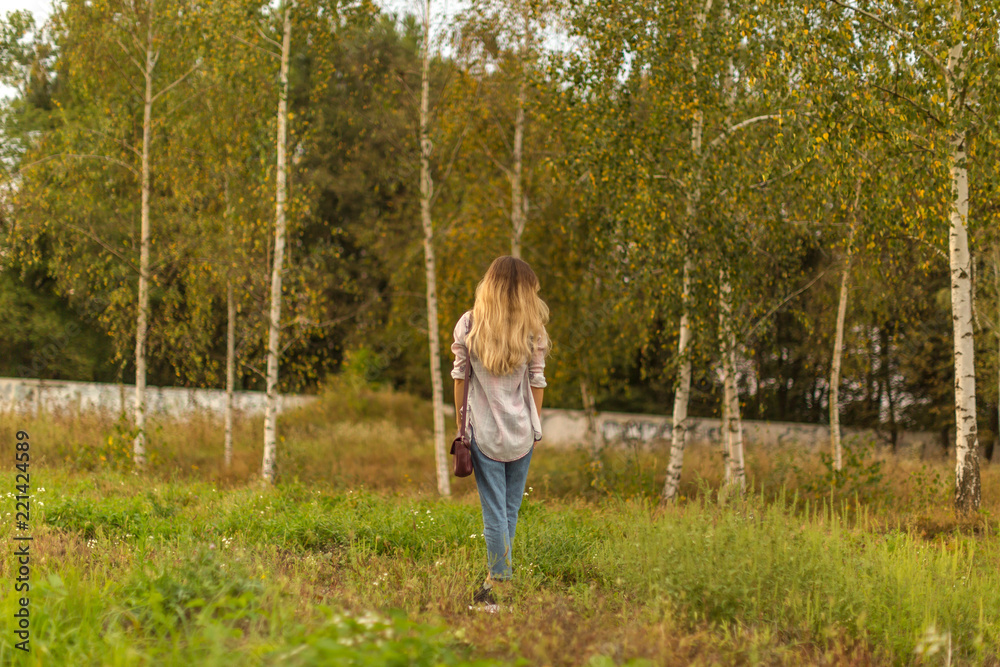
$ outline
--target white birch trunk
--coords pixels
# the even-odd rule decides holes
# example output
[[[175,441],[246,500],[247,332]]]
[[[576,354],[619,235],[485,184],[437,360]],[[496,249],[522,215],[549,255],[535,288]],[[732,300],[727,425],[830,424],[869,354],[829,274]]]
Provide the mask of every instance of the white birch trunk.
[[[731,367],[728,346],[729,337],[728,330],[729,293],[730,287],[725,279],[725,272],[720,270],[719,307],[719,342],[721,358],[721,376],[723,388],[723,397],[721,403],[721,431],[724,475],[723,482],[723,487],[728,490],[734,482],[733,465],[733,435],[734,427],[732,423],[732,384],[731,379],[733,371]]]
[[[225,435],[224,440],[224,464],[227,469],[231,467],[233,448],[233,416],[235,373],[235,337],[236,305],[233,287],[231,279],[227,279],[227,337],[226,360],[226,398],[224,420]]]
[[[285,213],[287,173],[286,149],[287,135],[287,119],[288,74],[291,33],[291,1],[286,0],[281,57],[279,100],[277,119],[277,159],[275,241],[271,281],[268,344],[266,374],[266,397],[264,421],[264,449],[262,467],[262,479],[269,484],[274,482],[277,438],[278,378],[283,259],[286,240],[286,224]]]
[[[732,432],[731,451],[731,472],[740,494],[744,493],[746,489],[745,457],[744,448],[745,443],[738,389],[736,369],[735,336],[732,336],[730,348],[731,390],[731,397],[730,414],[731,424],[736,429]]]
[[[964,133],[959,133],[953,141],[950,162],[954,200],[951,214],[949,240],[949,253],[951,277],[952,312],[954,332],[956,440],[956,507],[963,511],[977,510],[980,502],[980,479],[975,394],[974,348],[970,269],[971,261],[966,224],[968,209],[968,190]]]
[[[153,74],[156,57],[153,52],[152,11],[150,7],[146,50],[142,156],[141,173],[141,204],[140,251],[136,343],[135,422],[136,434],[133,445],[134,464],[139,469],[144,468],[146,463],[146,352],[149,306],[150,217],[150,153],[152,134]]]
[[[676,500],[682,472],[688,425],[688,408],[692,372],[689,349],[691,334],[689,310],[692,264],[691,259],[685,259],[682,282],[682,312],[680,324],[678,347],[679,371],[679,379],[673,407],[671,454],[662,496],[662,501],[669,502]]]
[[[959,512],[974,511],[979,508],[981,494],[976,409],[974,354],[973,297],[971,282],[971,258],[967,228],[969,194],[966,161],[965,131],[956,131],[952,137],[949,161],[953,198],[950,216],[949,249],[954,347],[955,381],[956,455],[955,507]],[[963,47],[960,41],[950,49],[946,77],[949,108],[953,125],[962,115],[956,81],[960,75]],[[962,21],[962,0],[954,0],[953,22],[957,27]]]
[[[525,125],[524,109],[526,100],[526,78],[522,75],[518,96],[515,117],[515,128],[513,150],[513,166],[511,174],[511,255],[516,258],[521,258],[521,240],[526,223],[526,214],[525,197],[523,193],[523,141]]]
[[[226,393],[224,417],[224,465],[227,469],[231,467],[232,458],[233,426],[233,412],[235,381],[235,341],[236,319],[236,304],[232,280],[232,265],[227,270],[226,288],[227,310],[226,376]],[[224,180],[224,213],[225,225],[231,249],[235,244],[233,230],[232,211],[228,173]]]
[[[734,488],[742,495],[746,486],[742,421],[740,413],[738,389],[736,382],[735,346],[736,342],[732,320],[731,285],[724,271],[720,277],[720,331],[724,390],[723,407],[723,429],[726,464],[726,486],[730,489]]]
[[[732,290],[727,268],[720,271],[720,329],[724,384],[725,417],[724,428],[727,440],[727,486],[730,490],[735,488],[741,495],[746,489],[742,420],[740,412],[738,388],[736,382],[736,341],[732,318]],[[735,69],[733,59],[729,56],[723,82],[726,106],[726,128],[730,126],[732,113],[736,98],[736,88],[734,82]],[[723,21],[727,26],[730,21],[730,6],[728,0],[723,7]]]
[[[587,422],[586,441],[593,454],[597,452],[597,428],[595,402],[592,395],[589,390],[587,379],[584,377],[580,377],[580,387],[583,406]]]
[[[693,260],[687,247],[682,279],[682,299],[678,346],[679,374],[673,408],[671,453],[665,482],[661,497],[661,502],[670,502],[676,499],[683,467],[683,461],[688,425],[687,418],[691,379],[691,368],[689,346],[692,335],[689,316],[690,304],[691,276],[693,269]],[[697,94],[698,73],[700,62],[696,49],[700,44],[702,34],[713,0],[706,0],[702,9],[696,16],[696,32],[695,47],[689,52],[695,93],[693,101],[694,107],[691,134],[692,159],[694,163],[693,178],[686,195],[686,223],[689,234],[696,225],[700,200],[702,141],[704,129],[704,118]]]
[[[848,298],[849,277],[851,260],[849,250],[842,270],[833,354],[831,365],[830,392],[829,402],[831,443],[834,468],[838,471],[842,469],[842,454],[841,431],[839,413],[839,388],[841,376],[841,366],[845,323]]]
[[[433,187],[430,170],[431,143],[429,133],[430,0],[426,0],[425,6],[421,85],[420,122],[420,202],[424,239],[429,348],[434,424],[434,444],[438,491],[443,496],[450,496],[450,476],[445,439],[445,421],[444,417],[436,285],[436,266],[433,242],[433,229],[431,211],[431,202]]]
[[[725,490],[729,489],[732,483],[733,476],[731,464],[732,446],[732,441],[729,423],[731,404],[728,362],[726,360],[727,356],[722,345],[723,351],[722,376],[723,396],[721,403],[721,441],[723,460],[723,491],[719,496],[724,496]]]
[[[841,377],[844,331],[849,293],[849,287],[853,240],[857,229],[862,179],[856,181],[855,195],[850,214],[850,229],[845,250],[845,257],[840,286],[834,348],[831,364],[830,395],[829,399],[831,444],[835,470],[840,471],[843,465],[842,446],[842,437],[839,413],[839,388]]]

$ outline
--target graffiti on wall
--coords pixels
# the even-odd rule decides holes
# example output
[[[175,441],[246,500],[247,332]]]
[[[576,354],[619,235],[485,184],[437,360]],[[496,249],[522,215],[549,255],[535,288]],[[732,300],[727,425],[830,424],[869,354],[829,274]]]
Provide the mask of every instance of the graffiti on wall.
[[[600,439],[604,444],[659,445],[670,442],[672,434],[672,420],[666,417],[605,414],[598,417]],[[766,445],[820,447],[827,446],[830,441],[829,429],[826,425],[779,422],[747,421],[743,422],[745,443]],[[689,418],[688,442],[722,443],[722,425],[718,419]],[[906,448],[910,447],[923,448],[934,443],[934,434],[904,431],[900,433],[899,446]],[[844,438],[863,438],[879,441],[877,432],[845,429]]]
[[[603,442],[608,443],[624,442],[629,443],[641,442],[649,444],[661,441],[669,442],[672,437],[672,421],[662,418],[638,419],[634,418],[625,420],[608,417],[601,419],[601,434]],[[721,441],[721,427],[716,420],[703,420],[689,419],[689,426],[688,437],[692,440],[715,442]]]

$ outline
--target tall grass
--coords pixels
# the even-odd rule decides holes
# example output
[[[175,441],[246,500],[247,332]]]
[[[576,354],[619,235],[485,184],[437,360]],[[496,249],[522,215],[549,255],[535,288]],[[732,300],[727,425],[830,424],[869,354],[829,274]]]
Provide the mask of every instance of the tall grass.
[[[948,510],[947,462],[897,459],[871,451],[850,480],[832,480],[819,457],[792,450],[750,452],[755,490],[741,500],[718,502],[713,491],[721,473],[720,456],[709,447],[693,447],[678,505],[656,507],[665,454],[655,449],[555,450],[538,446],[514,546],[517,582],[500,616],[469,611],[470,594],[486,574],[482,520],[472,480],[460,480],[453,500],[435,496],[428,406],[410,396],[336,383],[316,403],[283,417],[280,483],[272,489],[256,484],[260,422],[239,422],[234,468],[222,468],[219,425],[209,418],[156,423],[151,470],[138,476],[129,470],[129,430],[112,417],[10,418],[0,426],[0,455],[12,460],[13,427],[31,432],[33,467],[32,653],[14,651],[10,633],[0,634],[0,663],[107,665],[346,664],[626,664],[647,659],[654,664],[912,664],[936,664],[948,653],[953,664],[1000,664],[1000,545],[995,518],[998,481],[994,469],[984,467],[984,513],[958,520]],[[0,599],[0,615],[11,619],[17,600],[11,594]],[[0,579],[11,582],[14,563],[0,558]],[[10,521],[0,524],[0,538],[12,540]]]
[[[802,513],[781,502],[764,504],[758,496],[731,508],[696,502],[656,517],[631,503],[621,507],[616,518],[622,537],[600,543],[592,554],[605,586],[619,586],[646,601],[665,601],[692,622],[729,623],[765,627],[796,641],[819,642],[842,631],[868,642],[883,659],[904,662],[913,655],[922,634],[932,626],[950,634],[958,656],[972,660],[997,659],[1000,642],[1000,546],[996,540],[959,535],[929,543],[910,532],[872,530],[863,512],[860,520],[847,525],[828,504]]]

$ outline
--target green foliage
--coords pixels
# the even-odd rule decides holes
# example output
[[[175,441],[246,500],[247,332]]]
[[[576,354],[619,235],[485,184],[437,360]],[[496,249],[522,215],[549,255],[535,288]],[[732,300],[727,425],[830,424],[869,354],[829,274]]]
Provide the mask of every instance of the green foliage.
[[[288,423],[291,436],[301,429],[306,430],[311,426],[328,425],[339,422],[364,423],[387,421],[404,428],[431,429],[432,424],[427,411],[427,403],[416,397],[367,382],[372,365],[378,361],[369,352],[362,351],[349,355],[344,371],[340,375],[332,377],[322,386],[316,399],[305,406],[289,414]]]
[[[106,502],[97,502],[89,498],[67,499],[52,503],[46,512],[46,522],[54,527],[77,532],[87,541],[100,537],[142,536],[147,534],[150,524],[147,506],[138,499],[121,498],[111,499]]]
[[[622,447],[614,443],[603,442],[597,449],[586,449],[582,447],[575,454],[575,468],[581,479],[588,479],[588,497],[603,500],[614,498],[621,500],[640,499],[652,500],[658,497],[660,490],[659,470],[655,469],[655,462],[642,455],[643,443],[639,438],[626,440],[627,447]]]
[[[319,612],[327,617],[321,626],[308,629],[303,628],[289,638],[289,644],[295,648],[278,650],[268,655],[267,659],[290,665],[336,664],[341,665],[379,667],[383,665],[394,667],[462,665],[475,666],[497,664],[489,660],[466,661],[460,658],[460,653],[450,648],[446,628],[415,623],[400,612],[393,612],[387,616],[371,613],[358,617],[333,612],[329,607],[321,606]]]
[[[946,530],[928,540],[911,531],[884,527],[881,519],[861,509],[825,502],[764,501],[756,496],[722,506],[708,500],[681,503],[655,513],[646,501],[611,500],[588,505],[545,497],[534,487],[523,503],[514,547],[517,589],[506,619],[521,626],[522,644],[498,649],[468,638],[479,620],[466,614],[464,601],[486,570],[480,512],[474,504],[356,489],[331,494],[324,486],[290,484],[263,491],[252,486],[222,490],[209,483],[162,482],[152,489],[132,476],[109,472],[83,475],[52,469],[45,493],[44,522],[36,531],[37,549],[65,549],[55,570],[32,582],[33,646],[65,664],[91,664],[102,656],[131,654],[159,664],[230,664],[237,659],[260,665],[279,660],[299,665],[334,659],[347,664],[486,664],[491,660],[513,660],[528,641],[531,614],[560,617],[571,599],[587,617],[610,613],[619,634],[646,618],[673,618],[690,642],[706,631],[717,646],[731,645],[745,628],[758,627],[761,645],[814,651],[858,643],[873,662],[905,664],[939,637],[950,637],[955,661],[995,661],[1000,632],[992,610],[1000,609],[997,538],[993,526],[979,536]],[[665,654],[632,652],[614,653],[616,665],[646,655],[657,660]],[[1,639],[0,655],[11,656],[9,639]],[[12,597],[6,596],[0,612],[13,613]],[[559,604],[535,601],[553,595],[565,596]],[[569,628],[587,626],[566,616]],[[638,617],[623,609],[644,609]]]
[[[14,269],[0,265],[0,376],[47,379],[59,379],[70,378],[87,381],[113,379],[113,370],[107,362],[110,352],[106,341],[93,331],[89,322],[68,306],[67,302],[53,294],[51,284],[17,276]]]
[[[965,659],[983,659],[1000,638],[1000,629],[981,611],[1000,603],[990,591],[998,574],[987,562],[997,557],[995,546],[981,545],[973,538],[955,538],[946,549],[926,544],[911,534],[895,531],[883,535],[861,526],[851,528],[827,505],[815,506],[802,517],[780,502],[765,506],[752,497],[738,507],[725,509],[708,504],[691,504],[657,519],[635,506],[621,508],[621,538],[610,538],[595,549],[594,564],[605,583],[634,592],[649,605],[659,600],[680,609],[689,619],[729,623],[764,624],[806,641],[821,641],[836,625],[879,646],[882,659],[906,663],[925,629],[931,624],[948,627],[956,652]]]
[[[386,364],[385,359],[366,345],[346,352],[340,368],[340,380],[349,386],[362,387],[376,380]]]
[[[925,511],[935,507],[940,507],[947,503],[949,494],[952,490],[953,481],[944,476],[937,470],[930,469],[925,463],[920,469],[911,473],[911,480],[913,491],[910,502],[911,509],[915,511]]]
[[[868,503],[878,500],[885,502],[891,502],[891,490],[884,485],[883,460],[874,457],[876,444],[868,439],[852,438],[843,446],[842,465],[840,471],[835,468],[833,457],[826,451],[820,453],[820,459],[824,472],[820,475],[809,476],[795,466],[797,473],[804,478],[800,487],[804,495],[816,500],[821,500],[825,497],[832,498],[861,500]]]
[[[601,408],[665,413],[674,395],[682,262],[696,256],[692,304],[694,380],[691,414],[713,416],[719,412],[718,299],[720,269],[731,277],[746,417],[823,423],[829,416],[829,369],[840,266],[849,255],[852,268],[841,399],[844,424],[882,428],[891,442],[904,427],[943,431],[952,426],[951,337],[943,256],[947,198],[947,126],[970,127],[971,223],[978,289],[977,372],[991,378],[997,363],[989,264],[980,250],[996,246],[989,203],[999,181],[991,171],[996,142],[984,107],[947,121],[940,72],[926,55],[945,53],[950,34],[941,23],[924,22],[933,3],[894,5],[881,21],[916,27],[904,37],[862,14],[876,5],[713,3],[700,29],[696,4],[659,0],[612,7],[596,3],[476,3],[457,15],[431,68],[434,201],[443,354],[458,315],[471,305],[475,284],[493,256],[509,251],[513,116],[525,81],[524,191],[529,205],[523,245],[552,310],[547,406],[579,407],[583,385]],[[368,2],[307,1],[295,13],[290,106],[291,190],[281,389],[313,391],[342,369],[371,381],[429,396],[417,186],[416,127],[420,22],[410,15],[391,17]],[[3,111],[3,259],[0,310],[13,328],[4,336],[8,373],[72,379],[131,379],[138,219],[139,74],[106,30],[110,4],[72,0],[39,31],[22,12],[3,19],[0,73],[18,92]],[[159,3],[162,55],[154,82],[158,87],[185,73],[191,52],[201,54],[199,69],[155,104],[152,177],[153,254],[150,383],[220,386],[225,359],[227,287],[234,288],[237,387],[260,388],[273,211],[275,63],[265,51],[278,34],[278,12],[258,4],[224,0],[182,15]],[[990,85],[996,53],[989,7],[970,6],[966,79],[973,88]],[[547,29],[580,48],[553,51],[534,38]],[[984,414],[997,402],[992,381],[978,393]],[[703,119],[702,155],[692,148],[693,122]]]
[[[151,624],[154,632],[170,632],[177,626],[188,622],[196,615],[203,617],[215,617],[236,622],[255,613],[264,587],[260,580],[251,577],[244,563],[238,558],[220,559],[215,545],[202,545],[193,553],[183,555],[179,562],[161,563],[155,567],[144,564],[123,584],[120,594],[130,620],[137,625]]]

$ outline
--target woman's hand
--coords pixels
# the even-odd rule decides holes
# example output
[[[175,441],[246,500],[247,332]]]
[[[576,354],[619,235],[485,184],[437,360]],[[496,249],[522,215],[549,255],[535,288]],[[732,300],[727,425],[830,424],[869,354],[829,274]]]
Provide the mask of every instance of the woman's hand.
[[[539,418],[541,418],[541,413],[544,390],[544,387],[531,387],[531,391],[534,401]]]

